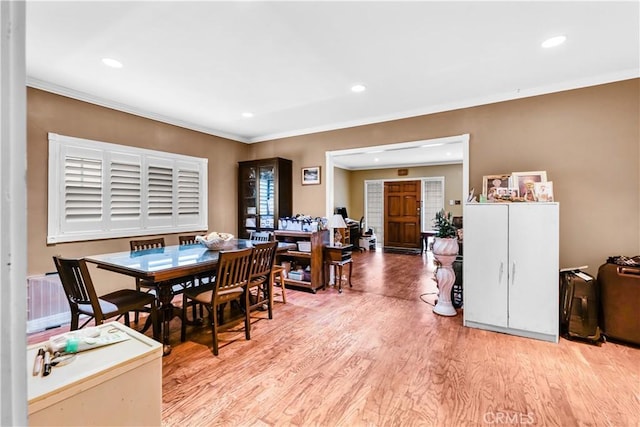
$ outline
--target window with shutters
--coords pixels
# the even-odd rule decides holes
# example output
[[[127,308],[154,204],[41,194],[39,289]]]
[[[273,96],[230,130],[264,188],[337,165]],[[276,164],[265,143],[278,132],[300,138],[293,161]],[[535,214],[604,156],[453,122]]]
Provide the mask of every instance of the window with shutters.
[[[166,233],[189,232],[207,230],[207,159],[143,149],[77,138],[49,133],[49,176],[48,243],[53,243]]]
[[[435,218],[436,213],[444,208],[444,196],[445,184],[444,177],[431,177],[422,179],[422,201],[423,205],[422,214],[422,232],[432,230],[434,226],[433,222]]]

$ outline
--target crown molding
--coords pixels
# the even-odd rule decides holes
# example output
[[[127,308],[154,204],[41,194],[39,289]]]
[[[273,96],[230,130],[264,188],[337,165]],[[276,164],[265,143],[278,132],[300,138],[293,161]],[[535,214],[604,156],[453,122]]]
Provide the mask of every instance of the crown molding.
[[[508,92],[447,103],[401,112],[355,120],[270,134],[249,138],[227,133],[204,126],[162,115],[105,99],[72,89],[27,76],[27,86],[86,102],[139,116],[215,136],[243,143],[250,144],[310,134],[337,130],[380,123],[484,105],[565,91],[631,79],[640,77],[640,69],[636,68],[613,73],[568,81],[526,89],[518,89]]]
[[[526,89],[519,89],[509,92],[474,98],[412,110],[386,115],[371,117],[365,119],[349,121],[327,125],[265,135],[249,139],[248,143],[254,143],[335,130],[379,123],[409,118],[484,105],[565,91],[631,79],[640,77],[640,69],[630,69],[619,72],[568,81]]]
[[[85,102],[127,113],[168,124],[177,126],[207,134],[244,143],[251,142],[246,138],[223,132],[193,123],[173,118],[134,107],[92,95],[66,87],[27,76],[26,82],[27,86]]]

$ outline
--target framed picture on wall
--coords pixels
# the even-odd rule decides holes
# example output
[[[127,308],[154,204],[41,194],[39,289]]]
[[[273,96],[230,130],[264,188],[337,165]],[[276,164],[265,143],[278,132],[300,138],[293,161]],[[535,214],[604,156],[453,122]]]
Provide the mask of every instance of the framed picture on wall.
[[[302,167],[302,185],[311,185],[320,184],[320,166],[315,166],[311,167]]]

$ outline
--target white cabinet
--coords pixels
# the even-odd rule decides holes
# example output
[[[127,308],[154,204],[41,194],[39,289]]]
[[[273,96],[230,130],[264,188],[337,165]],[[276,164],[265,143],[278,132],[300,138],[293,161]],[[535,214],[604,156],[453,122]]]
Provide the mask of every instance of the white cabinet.
[[[463,269],[464,297],[464,325],[495,331],[550,341],[557,342],[559,330],[558,320],[559,310],[558,288],[559,260],[559,203],[489,203],[483,204],[470,204],[465,206],[464,223],[464,241],[465,249]]]
[[[95,425],[124,426],[144,426],[161,425],[162,396],[162,344],[125,326],[118,322],[110,322],[99,326],[102,335],[118,332],[125,332],[131,338],[124,341],[78,353],[74,361],[67,365],[54,367],[48,376],[33,376],[31,372],[38,349],[46,346],[47,342],[28,346],[27,351],[27,367],[28,417],[30,426],[91,426]]]

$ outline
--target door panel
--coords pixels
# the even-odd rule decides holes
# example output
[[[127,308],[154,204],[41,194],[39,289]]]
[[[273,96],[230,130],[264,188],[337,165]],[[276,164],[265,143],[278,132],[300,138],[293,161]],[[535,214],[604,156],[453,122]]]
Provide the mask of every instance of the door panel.
[[[465,256],[463,265],[464,275],[464,320],[503,327],[508,327],[508,294],[507,290],[508,272],[508,206],[497,204],[471,204],[466,207],[466,212],[464,220]]]
[[[384,245],[391,247],[418,248],[420,235],[420,202],[421,192],[420,181],[396,181],[396,182],[384,182],[384,193],[385,201],[384,220],[385,238]]]
[[[558,246],[552,243],[557,237],[559,228],[558,209],[550,209],[548,205],[531,203],[514,204],[510,204],[509,227],[509,248],[510,252],[509,269],[509,327],[511,328],[555,335],[557,331],[558,303]]]

